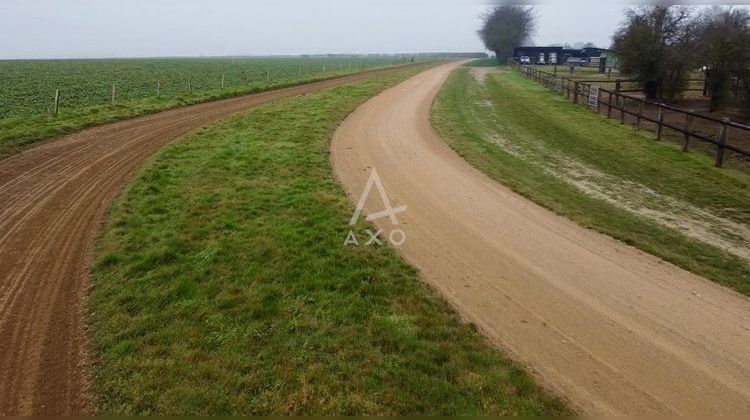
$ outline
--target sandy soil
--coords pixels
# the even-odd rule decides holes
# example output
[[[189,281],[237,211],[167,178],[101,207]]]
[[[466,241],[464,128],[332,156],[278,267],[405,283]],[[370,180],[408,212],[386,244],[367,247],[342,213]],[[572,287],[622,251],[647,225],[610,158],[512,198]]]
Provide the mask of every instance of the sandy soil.
[[[90,376],[84,318],[89,285],[87,280],[93,243],[99,231],[106,208],[143,161],[165,144],[187,132],[235,113],[279,99],[303,94],[363,79],[394,70],[386,69],[290,88],[182,108],[96,128],[46,142],[25,152],[0,161],[0,414],[83,414],[91,411],[87,388]]]
[[[433,99],[456,63],[431,69],[370,100],[349,117],[335,134],[331,150],[334,169],[354,203],[359,199],[372,167],[376,168],[394,207],[406,205],[407,211],[398,215],[400,226],[393,227],[388,217],[375,222],[387,234],[397,227],[404,230],[407,240],[398,250],[419,269],[423,280],[439,290],[467,320],[476,324],[487,337],[527,366],[547,386],[569,400],[575,408],[590,414],[642,414],[665,413],[690,414],[750,414],[750,299],[554,214],[517,195],[465,163],[432,130],[428,116]],[[377,193],[370,193],[365,213],[374,213],[384,209]]]
[[[484,85],[487,77],[490,74],[500,73],[507,72],[507,70],[502,70],[496,67],[474,67],[469,70],[469,72],[480,84]]]

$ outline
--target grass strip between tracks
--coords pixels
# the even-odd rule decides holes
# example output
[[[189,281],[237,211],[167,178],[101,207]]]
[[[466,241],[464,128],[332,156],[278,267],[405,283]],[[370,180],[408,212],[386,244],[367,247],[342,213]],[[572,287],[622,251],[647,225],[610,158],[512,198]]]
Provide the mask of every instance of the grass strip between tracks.
[[[498,74],[489,74],[483,87],[465,68],[452,75],[439,95],[432,113],[433,123],[441,135],[457,153],[486,174],[536,202],[587,227],[597,230],[693,272],[750,295],[750,264],[746,258],[750,247],[750,176],[728,168],[714,168],[711,160],[699,153],[684,153],[672,144],[654,141],[653,134],[638,132],[571,104],[558,95],[506,71]]]
[[[96,405],[101,413],[124,414],[480,414],[567,414],[565,405],[539,389],[520,367],[507,360],[469,325],[461,322],[444,301],[418,280],[417,275],[390,247],[344,247],[353,208],[332,176],[328,156],[329,139],[337,126],[358,104],[417,71],[412,69],[275,103],[198,131],[163,149],[131,184],[111,210],[93,267],[91,309],[92,341],[98,358],[94,387]]]

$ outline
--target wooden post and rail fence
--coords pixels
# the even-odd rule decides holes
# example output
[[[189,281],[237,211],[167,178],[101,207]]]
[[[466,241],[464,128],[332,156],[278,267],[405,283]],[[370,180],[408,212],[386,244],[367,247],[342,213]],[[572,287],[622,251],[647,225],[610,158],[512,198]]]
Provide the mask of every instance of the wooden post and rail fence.
[[[594,112],[605,115],[609,118],[617,117],[623,125],[627,115],[634,120],[634,127],[640,130],[644,122],[653,124],[657,140],[662,140],[665,128],[681,134],[682,151],[687,151],[692,139],[716,146],[715,166],[721,167],[725,159],[725,153],[727,150],[750,159],[750,150],[744,150],[728,143],[730,131],[750,139],[750,127],[732,121],[728,118],[721,119],[697,113],[692,110],[687,110],[625,94],[637,90],[621,90],[622,83],[636,82],[631,80],[615,80],[615,90],[609,90],[593,84],[595,83],[612,83],[606,80],[575,80],[563,77],[558,74],[546,72],[529,66],[511,63],[515,71],[522,76],[559,93],[576,104],[583,104]],[[667,120],[665,116],[667,112],[678,117]],[[644,112],[647,108],[656,111],[655,115]],[[707,133],[705,128],[716,133],[715,135]],[[704,130],[696,129],[699,124]],[[616,117],[613,111],[617,111]]]

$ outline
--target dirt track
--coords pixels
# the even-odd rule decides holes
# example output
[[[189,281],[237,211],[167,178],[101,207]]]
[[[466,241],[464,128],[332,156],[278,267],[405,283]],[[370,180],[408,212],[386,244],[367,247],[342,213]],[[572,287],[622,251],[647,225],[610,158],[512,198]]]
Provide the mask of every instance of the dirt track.
[[[585,229],[526,200],[469,166],[434,133],[427,116],[439,88],[457,64],[450,64],[427,71],[387,91],[361,106],[336,132],[332,145],[333,168],[354,202],[359,198],[372,167],[376,168],[394,207],[407,205],[407,211],[398,215],[407,239],[399,251],[420,270],[424,280],[439,290],[461,313],[491,339],[529,367],[550,388],[569,399],[575,408],[590,414],[642,414],[646,413],[713,414],[750,414],[750,299],[600,234]],[[384,209],[376,193],[371,193],[366,207],[373,213]],[[388,234],[392,226],[387,218],[375,222]]]
[[[86,390],[88,384],[87,347],[82,323],[88,286],[87,278],[93,241],[97,235],[107,206],[142,162],[166,143],[189,131],[235,113],[282,98],[308,93],[394,71],[386,69],[295,87],[182,108],[96,128],[47,142],[18,155],[0,161],[0,414],[75,414],[91,412]]]

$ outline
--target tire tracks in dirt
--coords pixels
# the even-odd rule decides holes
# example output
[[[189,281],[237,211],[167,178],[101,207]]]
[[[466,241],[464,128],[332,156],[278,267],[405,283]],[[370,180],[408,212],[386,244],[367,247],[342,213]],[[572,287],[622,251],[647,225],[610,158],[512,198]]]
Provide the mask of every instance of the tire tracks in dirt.
[[[407,239],[398,251],[419,270],[424,281],[437,289],[469,321],[475,324],[492,341],[528,367],[549,388],[568,399],[575,408],[588,414],[750,414],[750,299],[604,235],[586,229],[523,198],[470,166],[443,142],[431,127],[428,113],[444,81],[459,64],[450,64],[430,69],[369,100],[348,117],[336,132],[330,149],[334,172],[355,204],[375,167],[394,207],[408,205],[407,211],[398,215]],[[384,208],[377,194],[370,194],[364,211],[377,212]],[[393,228],[387,218],[375,222],[385,238]]]
[[[396,71],[399,67],[366,72],[313,83],[175,109],[90,129],[48,141],[0,161],[0,415],[70,415],[92,413],[89,393],[90,365],[85,327],[86,301],[89,289],[88,278],[93,244],[100,230],[106,209],[142,162],[167,143],[194,129],[220,120],[230,115],[280,99],[306,94]]]

